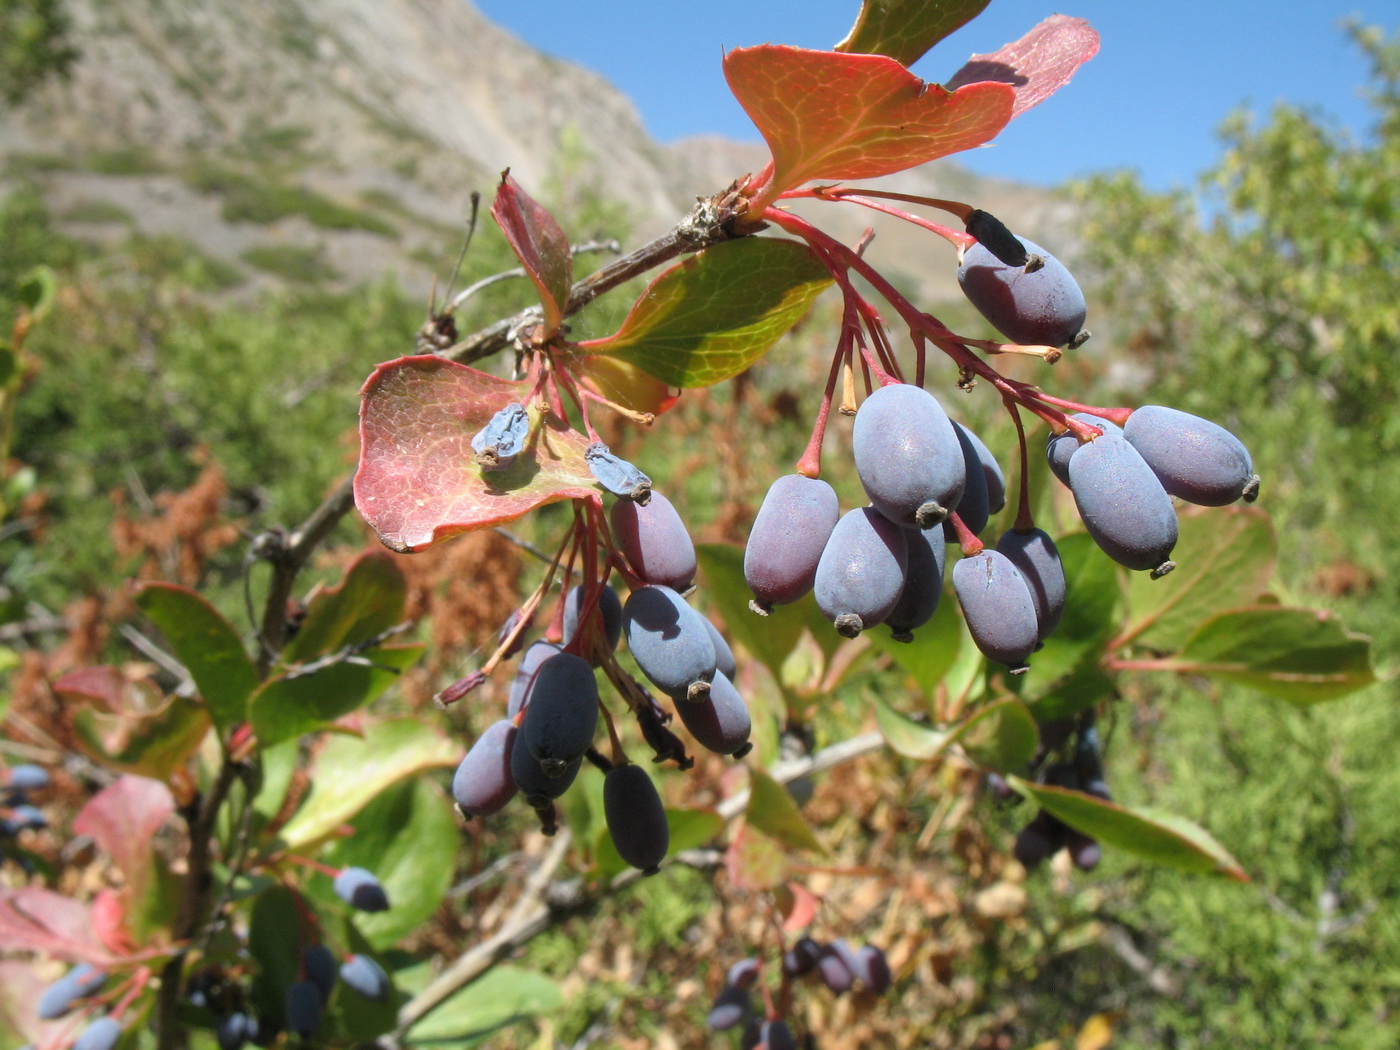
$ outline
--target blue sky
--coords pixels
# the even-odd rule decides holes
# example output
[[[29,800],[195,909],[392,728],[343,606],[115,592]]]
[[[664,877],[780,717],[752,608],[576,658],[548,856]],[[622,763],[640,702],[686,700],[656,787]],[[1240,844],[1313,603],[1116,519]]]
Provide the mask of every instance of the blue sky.
[[[1090,20],[1102,37],[1101,51],[1061,92],[1014,122],[993,146],[961,155],[960,161],[978,172],[1047,184],[1103,168],[1134,168],[1153,189],[1189,184],[1222,150],[1214,131],[1229,112],[1242,105],[1264,115],[1278,100],[1316,108],[1363,136],[1370,118],[1360,91],[1368,66],[1340,28],[1350,14],[1393,31],[1400,23],[1400,0],[1359,0],[1358,5],[1324,0],[1062,0],[994,0],[981,16],[939,45],[913,69],[926,79],[944,80],[972,53],[993,51],[1056,10]],[[758,136],[725,86],[719,63],[725,48],[771,42],[825,49],[845,35],[860,4],[854,0],[472,0],[486,15],[538,48],[597,70],[632,98],[652,135],[665,142],[701,132],[755,140]]]

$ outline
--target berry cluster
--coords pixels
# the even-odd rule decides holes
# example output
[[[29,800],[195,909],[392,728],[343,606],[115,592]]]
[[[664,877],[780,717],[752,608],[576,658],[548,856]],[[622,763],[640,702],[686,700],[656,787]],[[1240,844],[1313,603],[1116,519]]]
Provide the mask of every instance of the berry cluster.
[[[604,815],[618,853],[629,864],[648,874],[656,872],[670,845],[664,806],[652,778],[626,757],[614,720],[599,692],[594,668],[601,668],[627,704],[658,761],[672,759],[683,769],[692,764],[679,740],[666,728],[672,715],[618,663],[615,651],[622,638],[645,679],[669,700],[697,743],[715,753],[740,757],[749,751],[751,723],[746,704],[733,683],[737,668],[731,648],[713,624],[686,602],[698,568],[694,545],[675,507],[636,469],[595,442],[589,462],[599,480],[621,496],[611,509],[606,530],[597,521],[581,532],[586,561],[595,559],[599,543],[605,556],[584,572],[589,581],[568,589],[556,614],[560,641],[539,640],[524,649],[508,697],[506,715],[480,734],[453,775],[453,797],[464,816],[486,816],[499,811],[518,793],[536,810],[547,833],[557,826],[556,800],[573,784],[585,758],[604,772]],[[440,694],[439,702],[452,702],[480,683],[498,661],[516,652],[542,591],[503,628],[500,647],[484,669]],[[593,747],[601,714],[607,727],[613,755],[610,759]],[[632,587],[625,604],[606,580],[615,567]]]
[[[785,1001],[791,980],[814,974],[829,991],[838,995],[851,991],[857,981],[872,995],[883,994],[892,984],[892,974],[883,951],[869,943],[855,950],[841,937],[827,945],[804,935],[784,954],[782,962],[783,987],[778,999]],[[725,1031],[744,1025],[742,1047],[775,1050],[797,1047],[797,1043],[786,1021],[780,1016],[767,989],[763,989],[766,1008],[761,1014],[756,1009],[751,993],[761,974],[761,962],[755,958],[746,958],[732,965],[707,1017],[707,1024],[713,1031]]]
[[[0,802],[0,845],[7,840],[17,840],[21,833],[27,830],[38,830],[48,827],[48,821],[41,810],[31,802],[32,792],[42,791],[52,783],[49,773],[41,766],[25,763],[12,766],[7,772],[3,798]],[[32,861],[26,856],[16,855],[15,859],[27,873],[32,873]]]

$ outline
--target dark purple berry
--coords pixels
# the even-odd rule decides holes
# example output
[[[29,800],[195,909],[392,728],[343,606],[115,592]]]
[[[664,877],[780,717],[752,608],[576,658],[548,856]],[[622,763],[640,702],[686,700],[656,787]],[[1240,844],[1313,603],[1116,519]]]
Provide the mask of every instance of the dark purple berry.
[[[753,608],[764,615],[774,606],[794,602],[811,590],[823,549],[840,516],[837,494],[826,481],[794,474],[777,478],[769,488],[752,526],[745,549],[744,568],[746,580],[755,597]]]
[[[349,867],[341,871],[334,879],[334,890],[339,897],[357,910],[369,912],[387,911],[390,905],[384,889],[377,878],[368,870],[358,867]]]

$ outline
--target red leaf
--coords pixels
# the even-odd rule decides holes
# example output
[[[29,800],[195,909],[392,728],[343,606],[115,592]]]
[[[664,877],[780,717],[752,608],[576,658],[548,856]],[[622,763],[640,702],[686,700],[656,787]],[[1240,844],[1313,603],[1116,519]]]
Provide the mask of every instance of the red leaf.
[[[527,395],[525,387],[431,355],[405,357],[379,366],[362,389],[360,429],[362,450],[354,484],[357,508],[388,548],[404,552],[420,550],[447,536],[509,522],[544,504],[567,499],[598,497],[599,490],[583,457],[589,441],[556,418],[535,426],[529,444],[509,469],[485,473],[479,468],[469,442],[498,409]]]
[[[807,927],[815,918],[818,908],[818,899],[803,884],[791,880],[787,885],[790,895],[791,906],[785,909],[783,927],[785,932],[792,933]]]
[[[552,215],[521,189],[506,171],[503,175],[492,208],[492,214],[537,290],[544,310],[545,337],[552,336],[559,328],[572,286],[572,257],[569,242]]]
[[[97,939],[90,908],[82,902],[40,887],[22,887],[10,890],[0,890],[0,942],[6,949],[36,951],[72,962],[87,962],[98,967],[108,967],[117,960]]]
[[[777,193],[812,180],[840,181],[871,178],[903,170],[990,141],[1010,120],[1015,89],[1000,83],[969,84],[954,92],[923,82],[895,60],[881,55],[836,53],[770,45],[732,50],[723,59],[728,85],[764,137],[772,153],[775,168],[770,189],[758,203],[767,203]]]
[[[99,941],[109,950],[118,954],[131,954],[136,950],[127,928],[127,918],[123,892],[104,888],[97,893],[92,904],[92,920],[94,932]]]
[[[73,829],[76,834],[90,836],[111,858],[124,875],[128,888],[149,879],[155,834],[175,810],[175,802],[168,787],[159,781],[131,775],[123,775],[88,801],[74,820]]]
[[[1099,36],[1086,20],[1056,14],[1045,19],[1020,39],[992,53],[975,55],[945,83],[947,88],[961,88],[978,83],[999,82],[1014,86],[1015,96],[1011,117],[1016,116],[1038,104],[1068,82],[1079,67],[1098,52]]]

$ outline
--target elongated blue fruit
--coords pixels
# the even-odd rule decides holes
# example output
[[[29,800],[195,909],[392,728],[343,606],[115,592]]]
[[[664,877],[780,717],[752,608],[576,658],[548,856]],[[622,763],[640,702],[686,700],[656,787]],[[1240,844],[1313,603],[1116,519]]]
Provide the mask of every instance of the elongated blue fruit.
[[[686,591],[691,585],[698,567],[692,540],[674,507],[664,495],[654,491],[645,506],[629,500],[620,500],[611,507],[610,521],[614,539],[636,575],[648,583],[667,586],[679,591]]]
[[[724,1031],[737,1027],[753,1009],[749,992],[744,988],[727,983],[721,989],[707,1015],[706,1024],[713,1031]]]
[[[795,602],[811,590],[822,551],[840,516],[838,498],[833,488],[825,481],[791,473],[776,479],[767,492],[752,526],[745,548],[744,569],[746,580],[755,597],[750,607],[764,616],[775,606]]]
[[[472,438],[471,447],[477,454],[477,462],[484,471],[502,470],[508,468],[523,448],[529,433],[529,419],[525,408],[519,402],[512,402],[495,414],[485,427]]]
[[[73,1043],[73,1050],[113,1050],[120,1041],[123,1033],[122,1025],[109,1015],[94,1020]]]
[[[388,976],[380,965],[374,960],[364,955],[353,954],[341,966],[339,972],[341,978],[347,986],[363,997],[376,1001],[382,1001],[388,998],[390,987]]]
[[[22,763],[9,768],[8,787],[15,791],[26,791],[39,790],[48,786],[51,782],[50,774],[43,767],[28,763]]]
[[[1246,447],[1229,431],[1210,421],[1172,408],[1148,405],[1136,410],[1129,416],[1122,434],[1150,466],[1168,493],[1194,504],[1206,506],[1224,506],[1242,498],[1251,502],[1258,496],[1259,480]]]
[[[868,990],[879,995],[889,989],[892,982],[892,974],[886,957],[881,948],[868,944],[863,946],[857,951],[855,972],[865,985]]]
[[[1022,673],[1028,668],[1027,660],[1038,644],[1038,624],[1034,602],[1030,590],[1020,572],[1005,556],[994,550],[984,548],[980,553],[959,560],[953,568],[953,585],[974,643],[985,656],[1008,667],[1013,675]]]
[[[1089,534],[1108,556],[1132,570],[1150,570],[1155,579],[1175,568],[1169,557],[1178,537],[1178,521],[1169,495],[1141,455],[1122,436],[1106,433],[1101,437],[1078,447],[1070,461],[1070,484],[1080,516]]]
[[[218,1019],[215,1026],[216,1039],[220,1050],[240,1050],[252,1038],[257,1034],[257,1025],[253,1018],[242,1012],[236,1011]]]
[[[875,391],[858,407],[852,437],[855,467],[873,506],[893,522],[904,526],[926,528],[944,520],[962,497],[966,474],[964,455],[952,423],[935,397],[922,388],[907,384],[892,384]]]
[[[778,1019],[764,1021],[761,1025],[759,1031],[759,1045],[765,1050],[797,1050],[797,1042],[785,1020]]]
[[[712,639],[700,614],[690,608],[676,591],[666,586],[646,586],[633,591],[624,606],[624,632],[632,655],[647,678],[661,691],[671,697],[699,701],[708,691],[716,670],[717,657]]]
[[[328,1001],[333,991],[337,978],[338,966],[334,953],[324,945],[310,945],[302,949],[302,970],[304,977],[315,985],[320,993],[323,1003]]]
[[[716,671],[722,673],[732,681],[737,674],[737,664],[732,650],[724,637],[704,613],[699,615],[709,634],[716,653]]]
[[[946,563],[946,548],[943,525],[937,525],[927,530],[906,529],[907,559],[905,580],[896,606],[885,621],[891,629],[895,640],[912,641],[912,631],[928,622],[935,613],[942,593]]]
[[[622,620],[622,603],[615,590],[604,583],[598,591],[594,623],[601,623],[606,646],[611,649],[615,649],[621,636]],[[580,584],[570,590],[565,600],[563,619],[563,644],[567,647],[578,629],[579,619],[587,600],[589,587]]]
[[[562,651],[562,645],[545,641],[537,641],[529,646],[522,655],[508,696],[507,717],[512,719],[527,706],[531,689],[540,666],[548,659]]]
[[[366,869],[359,867],[349,867],[344,869],[335,877],[333,889],[340,898],[358,910],[369,912],[387,911],[390,906],[386,893],[378,879]]]
[[[52,1020],[62,1017],[82,1000],[96,994],[105,985],[106,973],[84,962],[76,965],[41,993],[37,1006],[37,1016],[43,1020]]]
[[[559,776],[569,764],[582,756],[591,744],[596,733],[599,714],[599,695],[592,667],[581,658],[564,651],[549,658],[539,667],[520,726],[520,739],[547,775]]]
[[[468,816],[487,816],[500,811],[518,791],[511,774],[511,760],[517,729],[510,719],[501,719],[489,726],[468,751],[455,771],[452,784],[452,794],[461,811]]]
[[[629,462],[613,454],[605,443],[593,441],[585,451],[585,461],[594,477],[607,491],[644,505],[650,500],[652,482],[650,478]]]
[[[1066,581],[1063,566],[1053,539],[1041,529],[1034,528],[1024,533],[1011,529],[998,540],[997,549],[1020,571],[1028,586],[1035,604],[1038,626],[1038,637],[1041,642],[1051,634],[1062,618],[1066,595]]]
[[[712,681],[708,695],[696,702],[681,701],[676,704],[676,710],[686,728],[700,745],[714,753],[741,757],[750,750],[751,717],[742,696],[727,675],[717,671]]]
[[[1081,334],[1086,316],[1086,306],[1083,294],[1072,275],[1053,255],[1026,238],[1018,238],[1031,257],[1038,256],[1043,263],[1036,267],[1034,257],[1024,266],[1007,265],[978,243],[965,252],[958,270],[959,284],[969,300],[994,327],[1015,344],[1059,346],[1083,341]]]
[[[969,530],[976,535],[981,533],[990,517],[990,504],[985,471],[971,433],[967,428],[955,422],[953,426],[961,448],[964,462],[965,481],[962,495],[954,510]],[[944,522],[944,534],[947,542],[958,542],[957,534],[951,522]]]
[[[1052,472],[1067,488],[1070,484],[1069,471],[1069,461],[1073,454],[1079,447],[1080,443],[1073,433],[1067,432],[1057,435],[1052,433],[1047,437],[1046,454],[1047,464]],[[1108,420],[1090,413],[1074,413],[1070,418],[1098,427],[1108,434],[1122,435],[1122,428]]]
[[[657,873],[669,847],[669,831],[663,803],[651,778],[642,767],[630,764],[613,767],[605,776],[603,791],[605,819],[615,847],[624,861],[648,875]]]
[[[1006,504],[1006,484],[1004,474],[994,455],[981,439],[972,431],[955,423],[967,437],[976,451],[988,493],[988,507],[990,515],[999,513]]]
[[[819,562],[814,584],[814,594],[818,606],[843,636],[853,638],[865,629],[883,622],[894,611],[904,587],[907,564],[907,544],[905,530],[874,509],[868,507],[850,510],[839,520],[828,541]]]
[[[307,979],[293,984],[287,989],[285,1009],[286,1021],[288,1030],[304,1039],[310,1038],[320,1026],[324,1011],[325,1004],[315,984]]]
[[[523,743],[518,733],[511,754],[511,776],[519,792],[532,807],[538,809],[563,795],[573,783],[581,767],[582,759],[578,758],[570,763],[557,775],[549,776]]]

